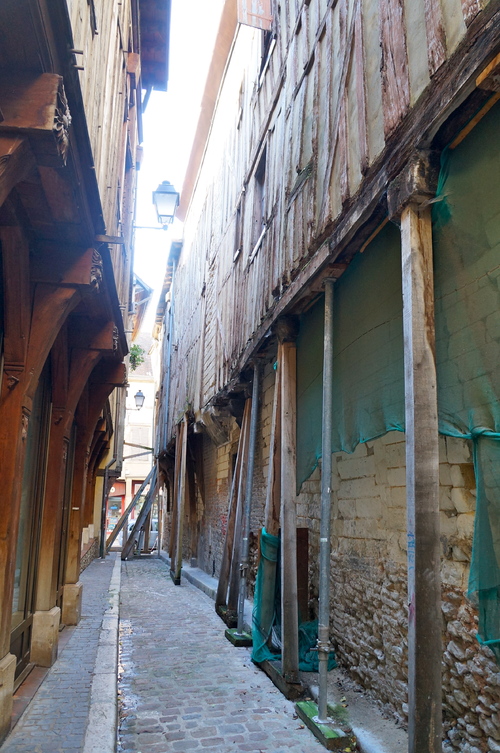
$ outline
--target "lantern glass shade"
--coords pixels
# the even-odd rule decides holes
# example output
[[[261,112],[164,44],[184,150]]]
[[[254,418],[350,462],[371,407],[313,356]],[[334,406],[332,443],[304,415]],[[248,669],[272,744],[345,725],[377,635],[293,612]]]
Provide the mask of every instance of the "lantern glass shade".
[[[145,398],[145,396],[140,389],[139,389],[137,393],[134,396],[135,403],[136,407],[138,410],[142,408],[144,404]]]
[[[153,202],[155,205],[159,223],[164,225],[173,223],[176,209],[179,204],[179,196],[172,184],[168,181],[164,181],[153,193]]]

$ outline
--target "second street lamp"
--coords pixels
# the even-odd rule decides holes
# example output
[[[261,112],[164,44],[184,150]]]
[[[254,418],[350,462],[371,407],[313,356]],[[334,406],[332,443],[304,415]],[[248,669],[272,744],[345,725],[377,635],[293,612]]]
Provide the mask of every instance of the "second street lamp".
[[[179,194],[174,187],[169,181],[163,181],[153,193],[153,202],[155,205],[159,222],[163,225],[172,224],[174,220],[176,208],[179,204]]]

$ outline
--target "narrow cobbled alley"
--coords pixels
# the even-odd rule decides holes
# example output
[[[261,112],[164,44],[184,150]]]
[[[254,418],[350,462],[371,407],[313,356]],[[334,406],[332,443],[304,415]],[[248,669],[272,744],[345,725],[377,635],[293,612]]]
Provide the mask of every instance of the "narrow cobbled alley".
[[[275,753],[315,753],[324,749],[295,717],[293,704],[285,699],[265,675],[251,663],[249,649],[233,647],[224,637],[224,625],[215,613],[212,600],[185,580],[180,587],[173,585],[165,564],[158,559],[143,558],[122,564],[119,702],[120,706],[119,751],[126,753],[164,753],[195,750],[228,753],[235,751],[263,751]]]

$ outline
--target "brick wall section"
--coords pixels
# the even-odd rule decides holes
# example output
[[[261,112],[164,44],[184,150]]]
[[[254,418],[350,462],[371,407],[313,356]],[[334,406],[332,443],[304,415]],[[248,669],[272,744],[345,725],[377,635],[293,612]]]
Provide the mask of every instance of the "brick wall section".
[[[377,440],[360,445],[352,455],[340,453],[334,456],[332,483],[334,502],[332,507],[331,628],[339,663],[344,666],[355,680],[404,724],[407,717],[407,627],[405,469],[405,443],[403,434],[392,432]],[[443,599],[443,693],[446,740],[442,749],[447,752],[482,753],[500,751],[500,674],[489,650],[480,646],[475,638],[478,615],[465,598],[472,541],[475,501],[475,483],[469,443],[461,440],[440,437],[440,486]],[[299,523],[310,529],[310,606],[313,614],[317,611],[318,577],[320,474],[318,468],[303,486],[298,503]]]
[[[233,464],[232,458],[237,449],[239,430],[236,421],[232,421],[230,432],[230,441],[217,447],[208,436],[204,436],[203,452],[205,487],[205,504],[199,503],[198,508],[200,534],[198,541],[197,565],[210,574],[219,574],[227,522],[228,504]]]

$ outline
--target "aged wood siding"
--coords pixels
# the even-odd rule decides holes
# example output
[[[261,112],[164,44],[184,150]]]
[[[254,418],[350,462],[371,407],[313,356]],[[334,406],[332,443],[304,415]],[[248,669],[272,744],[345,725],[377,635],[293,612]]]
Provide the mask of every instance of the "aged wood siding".
[[[90,8],[87,0],[73,0],[70,9],[75,48],[84,51],[77,59],[83,67],[80,76],[85,110],[93,152],[96,175],[103,203],[104,218],[109,234],[115,234],[122,219],[120,209],[125,187],[125,153],[128,137],[132,139],[133,160],[135,164],[135,137],[132,130],[125,125],[130,102],[134,101],[126,66],[128,50],[130,46],[129,33],[131,23],[129,2],[111,3],[104,0],[94,0],[98,34],[91,35]],[[132,119],[135,126],[135,113]]]
[[[243,353],[252,336],[352,203],[395,129],[400,128],[467,31],[467,26],[480,10],[480,0],[303,0],[272,4],[277,42],[262,74],[262,31],[246,26],[239,26],[219,96],[204,157],[186,219],[186,238],[174,289],[180,323],[173,360],[174,385],[171,394],[176,407],[170,414],[178,419],[188,406],[198,411],[232,380]],[[261,210],[266,226],[259,248],[254,247]],[[265,148],[266,164],[264,189],[256,176]],[[238,231],[243,241],[239,250]]]

